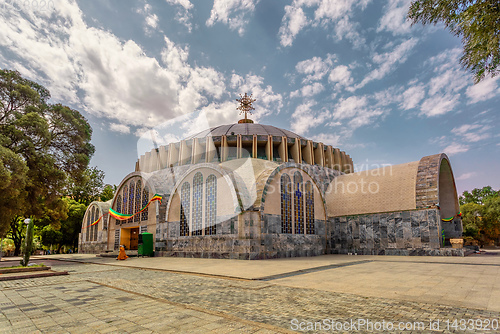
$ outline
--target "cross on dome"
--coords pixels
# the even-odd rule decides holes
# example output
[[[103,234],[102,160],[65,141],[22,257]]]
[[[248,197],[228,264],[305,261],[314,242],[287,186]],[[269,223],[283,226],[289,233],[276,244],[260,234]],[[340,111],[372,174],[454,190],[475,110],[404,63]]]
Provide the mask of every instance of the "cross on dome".
[[[241,104],[235,109],[240,110],[240,115],[244,113],[245,117],[245,118],[238,121],[238,123],[253,123],[253,121],[247,118],[247,114],[250,113],[251,115],[251,111],[256,109],[251,104],[257,100],[252,98],[252,94],[248,95],[246,92],[244,96],[243,97],[240,93],[240,98],[235,100]]]

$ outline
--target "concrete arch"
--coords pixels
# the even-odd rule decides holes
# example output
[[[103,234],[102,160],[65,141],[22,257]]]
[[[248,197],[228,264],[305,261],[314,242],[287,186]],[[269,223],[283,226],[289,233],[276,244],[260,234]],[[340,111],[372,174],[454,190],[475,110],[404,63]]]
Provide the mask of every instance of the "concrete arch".
[[[231,194],[233,206],[235,209],[234,213],[235,215],[239,214],[242,210],[241,200],[237,190],[238,190],[237,184],[231,172],[219,166],[208,163],[201,163],[193,166],[186,171],[182,175],[176,182],[171,192],[170,198],[166,207],[166,211],[165,222],[176,221],[177,220],[172,219],[171,212],[173,200],[175,195],[178,194],[178,191],[182,185],[186,180],[186,178],[200,170],[212,170],[217,176],[221,176],[227,184]],[[192,179],[189,184],[192,185]]]
[[[315,198],[319,197],[322,204],[322,210],[324,214],[323,220],[327,218],[327,206],[323,194],[314,177],[308,173],[308,169],[302,164],[290,163],[284,163],[274,169],[270,171],[266,171],[259,176],[260,183],[265,180],[264,186],[263,186],[260,198],[260,211],[262,219],[264,214],[265,204],[267,195],[270,190],[275,191],[275,189],[271,189],[272,184],[276,177],[276,176],[281,174],[285,170],[294,168],[299,170],[308,176],[313,185],[315,192]],[[291,176],[294,174],[290,174]]]

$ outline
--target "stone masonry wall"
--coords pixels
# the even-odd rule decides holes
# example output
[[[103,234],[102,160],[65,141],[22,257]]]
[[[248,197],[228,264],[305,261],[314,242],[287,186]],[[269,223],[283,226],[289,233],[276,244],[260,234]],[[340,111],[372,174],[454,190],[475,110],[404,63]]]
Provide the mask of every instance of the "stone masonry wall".
[[[446,255],[463,256],[463,249],[440,249],[441,243],[441,228],[437,208],[420,210],[338,217],[330,218],[327,223],[328,237],[328,252],[334,254],[356,253],[362,255]]]

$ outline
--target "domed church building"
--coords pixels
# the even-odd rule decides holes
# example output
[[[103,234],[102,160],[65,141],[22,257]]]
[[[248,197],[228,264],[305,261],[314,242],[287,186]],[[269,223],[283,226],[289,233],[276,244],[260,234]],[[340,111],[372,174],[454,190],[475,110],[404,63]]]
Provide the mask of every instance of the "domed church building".
[[[462,226],[455,183],[449,159],[445,154],[432,155],[413,162],[355,173],[352,158],[341,149],[308,139],[287,130],[268,125],[257,124],[247,118],[253,99],[246,95],[238,100],[245,117],[237,123],[214,127],[174,143],[154,149],[139,158],[134,171],[123,178],[112,201],[105,203],[95,202],[88,208],[82,224],[79,253],[99,253],[116,250],[122,245],[129,250],[137,249],[139,233],[152,232],[155,242],[155,256],[249,259],[263,259],[350,253],[380,255],[463,255],[463,250],[449,247],[450,239],[462,237]]]

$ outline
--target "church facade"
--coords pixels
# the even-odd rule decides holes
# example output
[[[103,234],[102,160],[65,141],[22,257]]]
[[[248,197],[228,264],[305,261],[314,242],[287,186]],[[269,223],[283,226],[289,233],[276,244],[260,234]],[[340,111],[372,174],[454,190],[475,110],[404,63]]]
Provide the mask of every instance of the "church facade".
[[[83,220],[79,251],[85,253],[99,253],[118,249],[121,244],[127,249],[137,249],[138,235],[146,231],[154,235],[156,256],[250,259],[263,259],[331,254],[416,255],[463,255],[463,250],[447,247],[450,238],[461,238],[462,226],[455,183],[449,159],[445,154],[432,155],[413,162],[355,173],[351,157],[340,149],[304,138],[290,131],[267,125],[255,124],[246,118],[238,123],[214,127],[178,142],[154,149],[139,158],[134,171],[123,178],[113,199],[106,203],[95,202],[90,205]],[[118,220],[108,214],[109,207],[117,213],[132,215],[128,220]],[[149,203],[154,194],[160,195],[162,200]]]

